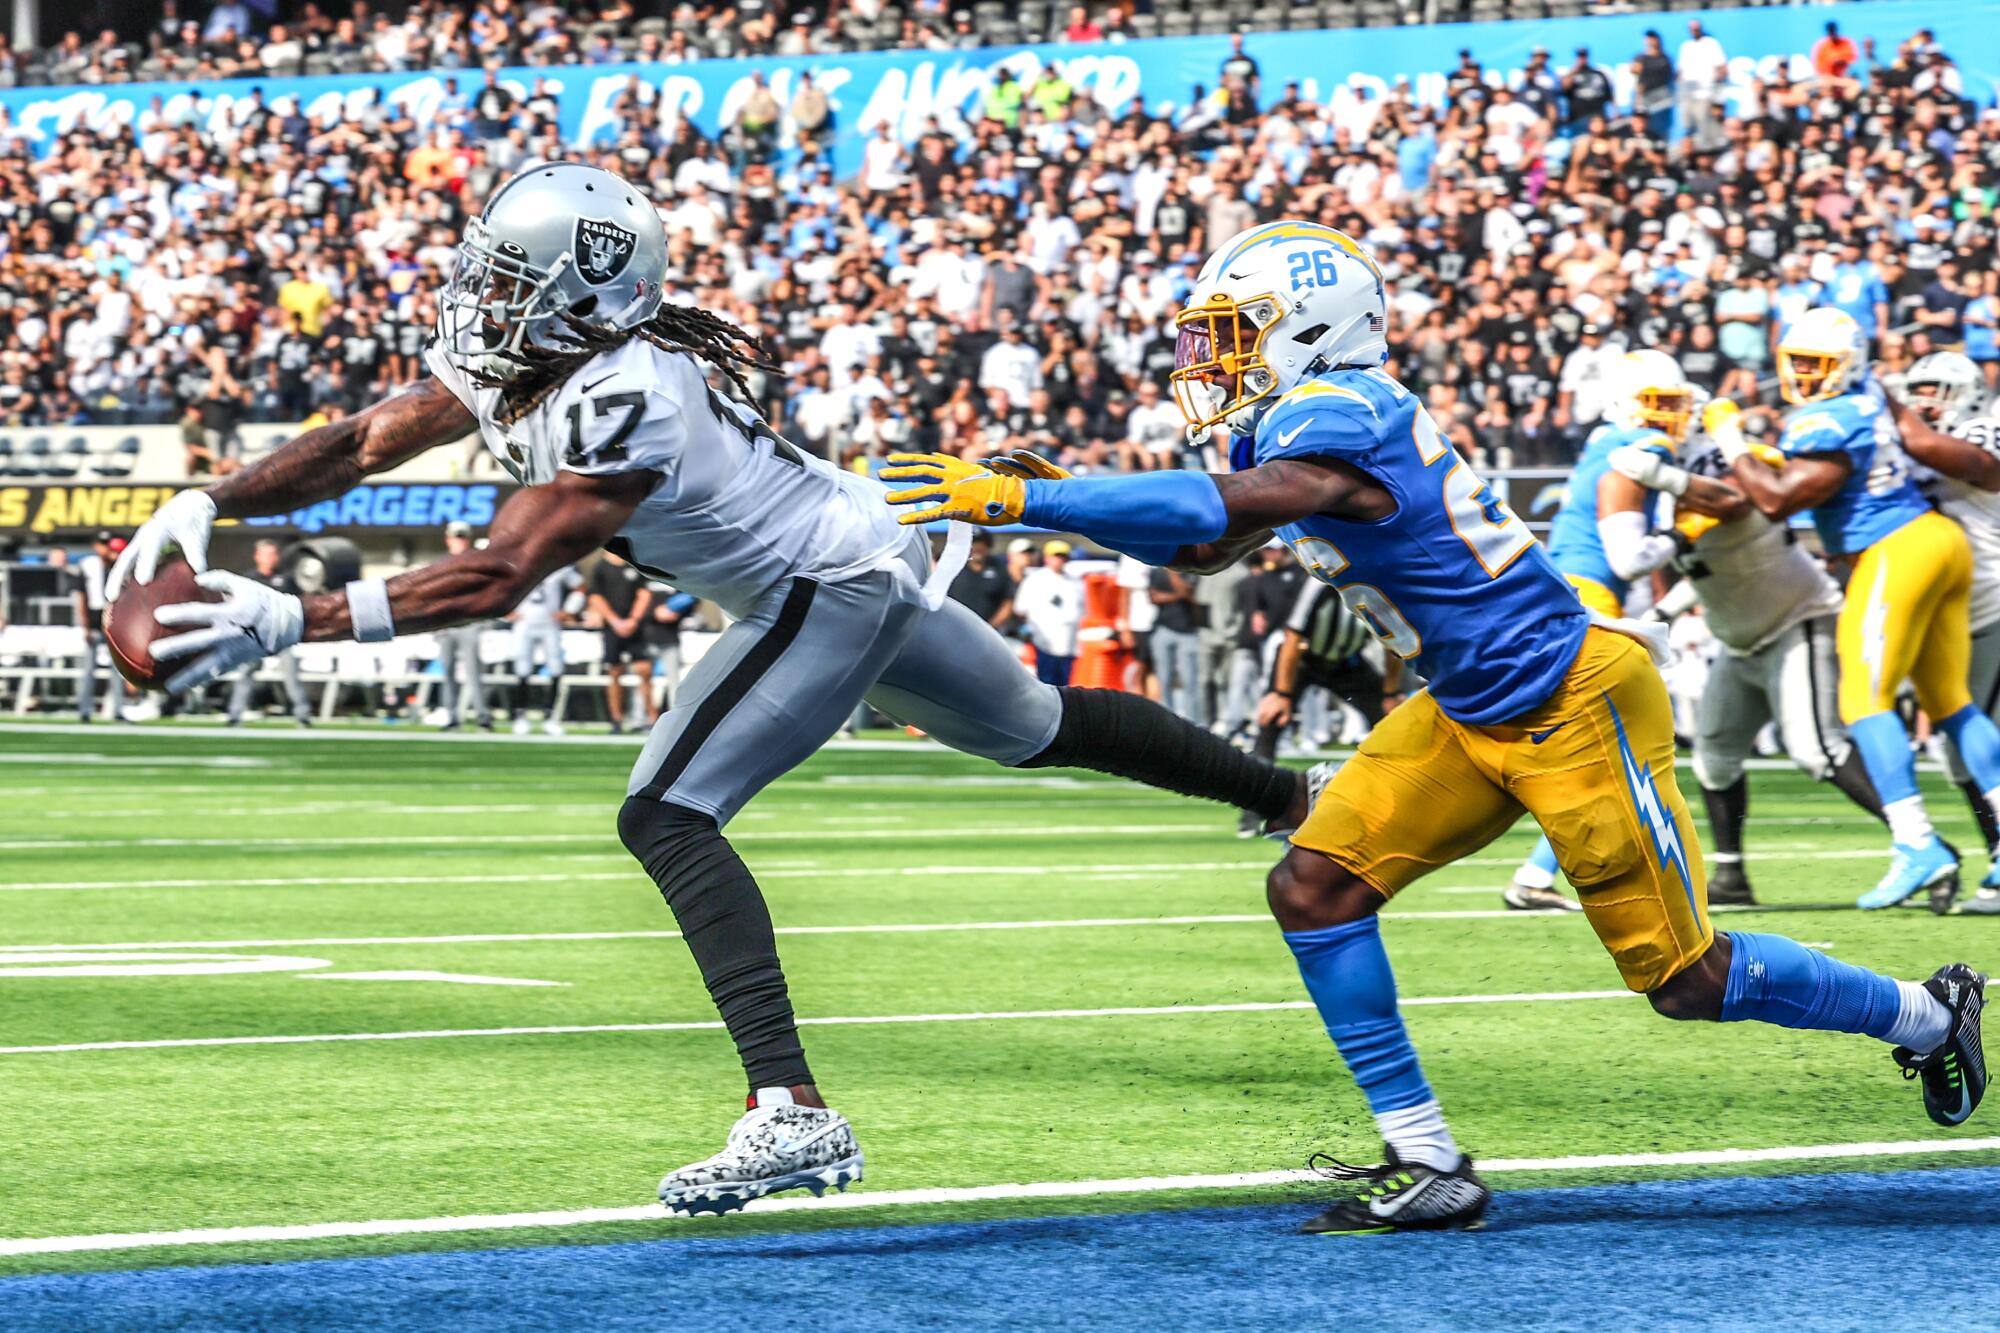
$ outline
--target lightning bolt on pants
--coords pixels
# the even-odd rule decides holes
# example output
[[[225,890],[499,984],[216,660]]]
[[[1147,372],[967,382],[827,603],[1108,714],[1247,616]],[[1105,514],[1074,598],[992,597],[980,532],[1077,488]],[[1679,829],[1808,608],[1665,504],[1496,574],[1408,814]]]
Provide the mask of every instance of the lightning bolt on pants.
[[[1593,627],[1563,683],[1542,705],[1504,724],[1474,727],[1446,717],[1428,693],[1417,695],[1387,716],[1329,785],[1293,844],[1328,856],[1388,896],[1434,869],[1472,854],[1507,830],[1525,810],[1543,827],[1596,932],[1631,990],[1651,991],[1700,958],[1715,938],[1707,916],[1705,876],[1695,828],[1675,778],[1671,705],[1663,681],[1639,643],[1608,630]]]

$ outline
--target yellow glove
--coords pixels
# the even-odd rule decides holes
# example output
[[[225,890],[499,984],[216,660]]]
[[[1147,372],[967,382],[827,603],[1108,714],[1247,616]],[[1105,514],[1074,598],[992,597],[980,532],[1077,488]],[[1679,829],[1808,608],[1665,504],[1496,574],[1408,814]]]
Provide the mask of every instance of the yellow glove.
[[[1704,406],[1702,414],[1702,429],[1712,435],[1727,424],[1740,428],[1743,409],[1733,401],[1728,399],[1714,399]]]
[[[982,460],[984,465],[994,472],[1027,480],[1059,480],[1071,477],[1072,473],[1033,451],[1023,448]]]
[[[1751,442],[1748,446],[1748,452],[1774,469],[1782,469],[1786,462],[1786,457],[1780,450],[1761,442]]]
[[[890,505],[920,505],[935,501],[929,508],[914,509],[900,515],[897,522],[904,525],[922,524],[941,519],[957,519],[982,526],[1001,526],[1021,521],[1026,494],[1023,479],[994,472],[982,464],[947,455],[898,453],[889,456],[890,465],[877,474],[885,480],[925,483],[909,489],[892,492],[885,498]]]
[[[1694,542],[1720,524],[1719,520],[1711,516],[1690,511],[1677,516],[1674,526],[1689,542]]]

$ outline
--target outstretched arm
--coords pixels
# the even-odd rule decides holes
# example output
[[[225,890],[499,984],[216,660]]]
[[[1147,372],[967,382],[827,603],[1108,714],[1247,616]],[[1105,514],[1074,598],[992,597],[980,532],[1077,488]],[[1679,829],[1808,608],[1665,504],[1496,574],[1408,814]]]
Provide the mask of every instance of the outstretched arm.
[[[439,379],[430,376],[409,392],[387,398],[350,417],[305,432],[249,467],[236,471],[206,490],[185,490],[172,497],[142,525],[112,569],[107,584],[107,597],[118,598],[129,575],[143,586],[151,581],[165,552],[178,548],[196,573],[206,573],[209,536],[217,518],[245,518],[281,514],[304,505],[344,494],[364,477],[389,468],[432,447],[458,438],[477,426],[473,416]]]
[[[341,591],[300,598],[221,570],[201,575],[200,585],[223,596],[220,602],[192,602],[162,608],[154,614],[158,624],[190,627],[185,633],[155,641],[151,650],[158,661],[186,660],[167,685],[171,691],[184,690],[299,642],[357,638],[369,641],[494,618],[512,609],[543,578],[594,550],[618,531],[658,481],[657,473],[636,471],[596,477],[563,472],[552,482],[516,493],[495,520],[487,547],[457,554],[389,580],[360,580]]]
[[[386,581],[387,606],[397,634],[414,633],[500,617],[520,602],[542,579],[590,554],[614,536],[659,481],[657,472],[635,471],[597,477],[561,471],[551,483],[522,489],[503,506],[492,525],[486,546],[455,554]],[[355,636],[349,595],[334,591],[305,598],[305,640],[336,640]]]
[[[1354,466],[1324,455],[1280,460],[1225,474],[1167,471],[1133,475],[1022,481],[942,455],[893,455],[884,478],[925,483],[888,495],[891,504],[913,506],[899,520],[906,524],[953,518],[988,526],[1022,523],[1047,530],[1077,533],[1156,565],[1166,565],[1199,548],[1265,537],[1270,529],[1318,514],[1371,522],[1393,514],[1396,502],[1379,482]]]
[[[237,471],[206,490],[221,518],[249,518],[284,513],[301,506],[344,494],[365,477],[393,467],[433,447],[458,439],[477,427],[475,417],[439,379],[431,375],[408,392],[384,399],[353,415],[304,432],[249,467]]]

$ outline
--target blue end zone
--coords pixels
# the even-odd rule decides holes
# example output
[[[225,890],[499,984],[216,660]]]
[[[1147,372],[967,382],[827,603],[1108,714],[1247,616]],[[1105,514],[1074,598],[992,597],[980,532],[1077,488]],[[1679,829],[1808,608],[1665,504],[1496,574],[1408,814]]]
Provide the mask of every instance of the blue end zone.
[[[1289,1234],[1307,1209],[1269,1206],[984,1223],[843,1229],[816,1233],[23,1278],[0,1282],[0,1329],[551,1329],[992,1327],[1348,1324],[1367,1329],[1502,1327],[1510,1329],[1989,1327],[2000,1298],[2000,1277],[1976,1247],[2000,1168],[1914,1172],[1672,1182],[1502,1193],[1488,1231],[1456,1235],[1326,1239]]]

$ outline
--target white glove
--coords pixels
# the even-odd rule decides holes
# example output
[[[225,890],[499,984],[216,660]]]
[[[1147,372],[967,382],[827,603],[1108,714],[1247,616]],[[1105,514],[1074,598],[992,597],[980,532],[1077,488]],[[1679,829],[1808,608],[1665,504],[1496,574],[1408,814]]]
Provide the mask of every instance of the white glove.
[[[215,502],[202,490],[185,490],[174,495],[143,524],[116,561],[107,580],[106,598],[116,600],[130,574],[140,586],[152,582],[164,551],[177,546],[196,574],[207,573],[207,549],[217,513]]]
[[[1685,494],[1691,474],[1662,458],[1656,451],[1635,445],[1626,445],[1610,451],[1607,461],[1615,471],[1649,489],[1666,492],[1677,497]]]
[[[280,593],[264,584],[224,570],[201,574],[196,582],[206,590],[223,594],[224,601],[183,603],[157,609],[153,618],[161,625],[191,625],[201,627],[154,642],[150,649],[157,662],[187,657],[193,658],[167,681],[166,688],[175,694],[299,643],[304,631],[303,601],[295,595]]]

